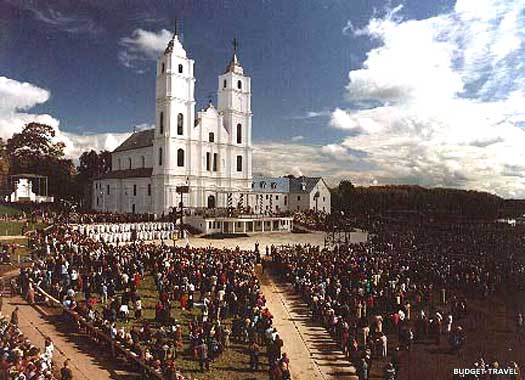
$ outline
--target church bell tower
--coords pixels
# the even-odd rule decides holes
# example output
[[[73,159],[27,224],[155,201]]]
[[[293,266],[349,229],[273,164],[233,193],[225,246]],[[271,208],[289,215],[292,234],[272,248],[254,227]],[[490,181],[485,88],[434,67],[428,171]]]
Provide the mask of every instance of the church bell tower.
[[[175,191],[176,186],[185,184],[190,171],[190,136],[195,117],[195,108],[194,89],[195,85],[194,70],[194,60],[189,58],[181,42],[175,24],[175,32],[157,63],[156,88],[156,105],[155,126],[153,146],[153,166],[152,179],[154,184],[153,205],[154,212],[159,215],[168,212],[172,207],[176,207],[180,200]]]

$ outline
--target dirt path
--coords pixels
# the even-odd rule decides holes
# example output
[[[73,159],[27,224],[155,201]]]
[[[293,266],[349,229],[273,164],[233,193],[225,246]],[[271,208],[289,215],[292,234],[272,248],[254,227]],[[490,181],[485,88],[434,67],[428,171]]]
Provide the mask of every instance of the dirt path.
[[[274,282],[267,273],[263,274],[259,271],[262,289],[267,301],[267,305],[274,316],[275,326],[284,341],[284,350],[291,359],[290,369],[294,380],[311,380],[315,379],[328,380],[357,380],[356,371],[323,326],[317,325],[311,321],[306,304],[300,298],[289,285]]]
[[[100,355],[100,351],[93,347],[90,351],[96,354],[88,354],[85,348],[86,342],[84,337],[59,330],[60,323],[50,323],[50,319],[57,318],[47,315],[37,308],[29,306],[22,298],[17,296],[9,299],[5,299],[2,311],[5,316],[9,317],[15,306],[19,306],[19,327],[27,338],[38,347],[43,349],[44,345],[44,337],[49,336],[55,345],[54,360],[59,369],[67,358],[72,359],[70,364],[74,374],[74,379],[79,380],[104,380],[108,379],[123,380],[138,378],[139,377],[121,368],[115,368],[117,361]],[[61,328],[65,328],[63,322]]]
[[[0,236],[0,241],[7,240],[11,240],[26,239],[27,237],[28,236],[20,235],[15,235],[13,236]]]

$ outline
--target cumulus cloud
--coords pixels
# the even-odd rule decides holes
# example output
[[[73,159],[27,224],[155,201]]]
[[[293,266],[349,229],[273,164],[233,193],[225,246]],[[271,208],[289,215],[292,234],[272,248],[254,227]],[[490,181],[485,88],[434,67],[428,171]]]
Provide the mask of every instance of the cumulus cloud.
[[[129,133],[77,134],[61,130],[59,120],[48,114],[33,114],[26,112],[36,105],[44,103],[50,98],[50,92],[35,85],[27,82],[22,82],[2,76],[0,79],[0,137],[5,140],[9,138],[15,133],[21,132],[25,125],[31,122],[36,122],[46,124],[54,128],[56,132],[55,140],[64,142],[66,157],[74,159],[78,158],[82,152],[93,149],[96,150],[112,150],[118,146],[123,140],[129,136]]]
[[[348,132],[348,136],[338,143],[326,145],[322,150],[335,156],[345,157],[350,149],[359,149],[367,154],[358,160],[369,169],[369,176],[380,183],[414,183],[430,186],[447,186],[479,189],[510,197],[525,196],[525,171],[521,170],[525,161],[525,131],[520,127],[525,121],[525,71],[515,70],[525,62],[525,32],[522,27],[525,21],[525,0],[458,0],[452,11],[425,19],[414,20],[401,18],[402,7],[398,7],[381,17],[374,17],[362,29],[348,24],[344,32],[352,32],[355,38],[369,38],[377,42],[376,47],[370,50],[360,68],[349,72],[346,97],[353,105],[347,109],[336,108],[331,115],[330,126]],[[372,182],[363,173],[350,171],[350,177],[368,183]]]
[[[164,50],[172,36],[174,32],[164,29],[157,32],[145,30],[139,28],[133,31],[131,35],[120,39],[120,45],[124,48],[118,53],[118,57],[121,64],[128,68],[134,69],[139,72],[144,72],[143,65],[150,61],[155,61]]]

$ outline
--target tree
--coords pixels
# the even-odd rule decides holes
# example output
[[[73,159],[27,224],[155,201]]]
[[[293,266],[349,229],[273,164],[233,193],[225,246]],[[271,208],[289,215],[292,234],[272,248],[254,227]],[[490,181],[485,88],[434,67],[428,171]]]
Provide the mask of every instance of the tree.
[[[63,159],[65,143],[52,141],[55,136],[55,130],[50,126],[43,124],[31,122],[25,126],[21,133],[15,133],[7,142],[6,151],[11,160],[15,164],[14,171],[18,167],[23,168],[32,165],[37,161],[43,159]]]
[[[75,168],[72,160],[64,159],[64,149],[65,145],[61,142],[54,142],[55,134],[55,130],[50,126],[43,124],[33,122],[26,125],[21,133],[16,133],[7,141],[6,150],[6,154],[10,165],[9,170],[9,174],[31,173],[48,176],[49,194],[59,198],[65,198],[70,199],[75,197],[75,190],[73,184],[73,177],[75,173]]]
[[[8,181],[9,169],[10,167],[8,158],[6,148],[4,141],[0,137],[0,193],[8,193]]]
[[[91,151],[82,153],[79,159],[78,174],[75,181],[81,195],[82,195],[82,205],[89,207],[91,200],[93,196],[92,191],[92,181],[97,178],[110,171],[111,171],[111,153],[107,151],[102,151],[98,153],[92,149]]]

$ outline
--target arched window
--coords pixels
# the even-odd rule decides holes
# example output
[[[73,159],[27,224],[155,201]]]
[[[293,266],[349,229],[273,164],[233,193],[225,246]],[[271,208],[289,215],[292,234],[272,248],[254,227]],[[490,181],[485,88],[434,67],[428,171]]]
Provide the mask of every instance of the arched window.
[[[143,156],[141,156],[141,167],[144,168],[145,168],[145,157]]]
[[[242,126],[241,124],[237,124],[237,143],[240,144],[242,143]]]
[[[128,165],[129,169],[132,169],[132,158],[130,158],[132,157],[128,158]]]
[[[184,167],[184,150],[180,148],[180,149],[177,150],[177,166],[180,167]]]
[[[214,134],[215,133],[211,132],[209,134],[209,142],[212,142],[213,144],[214,140]]]
[[[177,134],[179,135],[183,135],[183,129],[184,117],[182,113],[179,113],[177,117]]]
[[[159,124],[160,134],[163,134],[164,130],[164,116],[163,112],[160,112],[159,120]]]
[[[159,147],[159,156],[158,158],[159,166],[162,166],[163,162],[163,151],[162,147]]]
[[[165,63],[162,63],[161,68],[161,72],[164,73],[165,71]]]
[[[240,91],[242,88],[242,82],[243,81],[239,80],[237,82],[237,87]]]
[[[241,157],[240,155],[236,157],[237,171],[240,172],[242,171],[242,155]]]
[[[178,71],[179,73],[183,73],[183,66],[184,65],[180,64],[178,66]]]
[[[223,82],[223,88],[226,88],[227,86],[227,82],[226,78]]]

